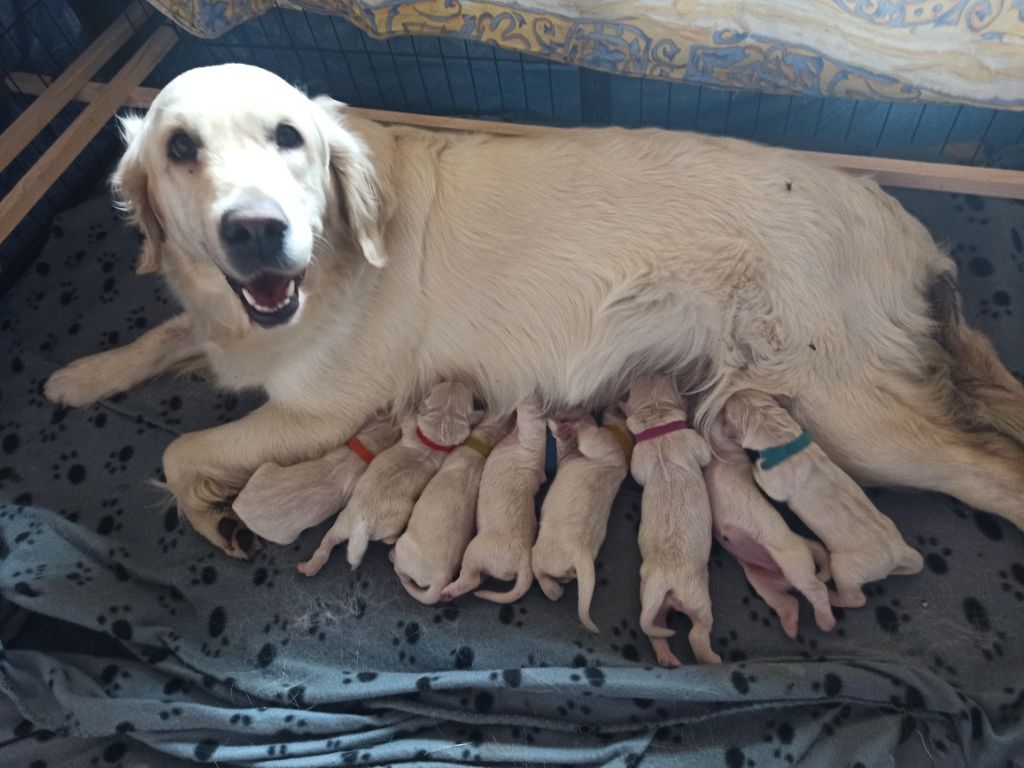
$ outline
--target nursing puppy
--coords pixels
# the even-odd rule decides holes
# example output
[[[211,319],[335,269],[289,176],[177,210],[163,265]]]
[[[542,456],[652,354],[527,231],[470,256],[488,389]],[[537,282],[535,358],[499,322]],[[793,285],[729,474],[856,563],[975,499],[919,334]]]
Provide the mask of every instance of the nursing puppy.
[[[875,508],[858,485],[831,461],[817,445],[810,443],[770,467],[765,464],[765,450],[791,445],[803,435],[803,429],[774,398],[761,392],[747,390],[736,393],[727,401],[724,412],[726,434],[745,448],[763,453],[754,468],[753,475],[758,485],[774,500],[786,503],[829,549],[832,577],[837,589],[832,601],[835,606],[859,607],[867,603],[861,585],[893,575],[907,575],[919,572],[924,564],[921,554],[906,544],[895,525]]]
[[[820,544],[798,535],[791,530],[782,517],[766,500],[754,481],[752,464],[741,446],[724,436],[724,417],[719,416],[712,427],[712,444],[715,454],[704,470],[713,518],[713,533],[722,546],[739,561],[748,581],[757,593],[776,613],[786,636],[796,638],[800,605],[788,591],[796,588],[812,604],[818,628],[827,631],[834,627],[835,619],[831,610],[830,597],[825,583],[830,577],[828,552]]]
[[[186,316],[145,334],[127,348],[94,355],[54,374],[45,390],[55,402],[82,406],[198,356],[223,388],[265,390],[268,403],[230,424],[178,436],[162,457],[167,486],[193,528],[235,558],[248,556],[227,500],[267,461],[287,465],[324,455],[389,404],[416,401],[431,383],[454,375],[471,383],[494,415],[507,414],[534,391],[551,407],[607,405],[635,374],[701,373],[687,388],[702,392],[692,419],[704,432],[731,394],[746,389],[782,393],[834,462],[862,482],[935,489],[1024,526],[1024,388],[1001,364],[990,343],[964,321],[955,287],[955,264],[920,225],[872,180],[848,175],[801,154],[730,139],[651,129],[535,129],[520,137],[433,131],[374,123],[327,99],[313,100],[265,70],[231,63],[182,73],[159,93],[146,115],[121,121],[127,148],[112,180],[119,202],[145,233],[140,269],[160,269]]]
[[[504,593],[482,590],[476,592],[476,596],[499,603],[512,603],[527,592],[532,582],[530,555],[537,533],[535,498],[545,476],[546,430],[538,399],[530,397],[517,408],[515,427],[495,448],[484,465],[477,507],[477,533],[466,549],[458,578],[442,590],[441,600],[449,601],[477,588],[486,576],[501,580],[514,580],[513,588]]]
[[[632,475],[643,487],[640,530],[638,539],[642,560],[641,573],[641,628],[649,638],[660,666],[677,667],[682,663],[670,650],[668,639],[676,633],[666,627],[668,613],[674,610],[687,614],[692,624],[688,640],[694,656],[699,663],[721,663],[721,657],[711,649],[710,636],[713,619],[708,584],[708,561],[710,556],[712,517],[702,469],[711,460],[711,452],[705,440],[687,424],[685,411],[671,379],[662,375],[637,381],[632,387],[625,406],[628,426],[636,441],[631,462]]]
[[[440,469],[427,485],[414,507],[407,527],[389,554],[403,587],[409,594],[421,603],[432,604],[440,601],[442,589],[457,575],[466,548],[473,536],[480,483],[486,461],[497,443],[509,433],[511,418],[486,418],[473,431],[464,444],[456,448],[444,461]]]
[[[562,584],[578,579],[578,615],[582,624],[593,633],[599,631],[590,616],[590,606],[596,581],[594,561],[605,538],[610,510],[628,470],[633,441],[625,430],[625,421],[617,407],[605,411],[602,427],[598,427],[592,416],[585,415],[578,419],[556,422],[552,429],[558,445],[558,464],[556,474],[542,505],[539,532],[531,553],[532,571],[546,596],[552,600],[559,600],[564,591]]]
[[[259,468],[233,503],[233,509],[247,527],[266,540],[283,545],[293,543],[303,530],[317,525],[344,507],[351,496],[357,482],[375,455],[392,446],[399,439],[400,429],[392,416],[381,416],[374,419],[345,445],[330,452],[321,458],[284,467],[274,463],[266,463]]]
[[[442,383],[432,387],[416,414],[406,417],[402,423],[402,435],[399,442],[376,457],[357,482],[350,501],[326,535],[310,560],[297,566],[307,576],[315,575],[327,561],[334,547],[348,540],[347,559],[353,569],[359,566],[371,539],[393,543],[405,529],[416,500],[450,453],[470,435],[471,428],[483,418],[483,412],[473,409],[473,392],[461,383]]]

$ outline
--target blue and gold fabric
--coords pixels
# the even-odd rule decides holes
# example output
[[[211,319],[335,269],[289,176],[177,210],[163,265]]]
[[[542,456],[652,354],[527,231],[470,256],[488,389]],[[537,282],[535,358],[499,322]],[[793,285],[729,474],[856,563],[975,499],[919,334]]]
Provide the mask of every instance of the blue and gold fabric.
[[[276,7],[342,15],[375,37],[406,35],[453,36],[607,72],[759,92],[909,101],[952,101],[998,108],[1024,109],[1024,0],[704,0],[617,0],[587,3],[570,0],[480,0],[149,0],[186,30],[204,37],[216,37],[239,23]]]

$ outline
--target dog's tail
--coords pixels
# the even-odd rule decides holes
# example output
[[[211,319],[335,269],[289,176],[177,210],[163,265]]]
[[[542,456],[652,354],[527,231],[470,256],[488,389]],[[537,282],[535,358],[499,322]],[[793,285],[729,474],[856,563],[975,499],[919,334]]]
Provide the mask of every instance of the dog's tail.
[[[578,584],[578,618],[585,628],[594,633],[599,633],[599,629],[590,616],[590,607],[594,592],[596,579],[594,563],[585,553],[581,553],[575,564]]]
[[[946,272],[936,278],[929,289],[928,296],[932,317],[936,324],[936,339],[949,357],[949,375],[953,389],[958,420],[969,431],[995,431],[1015,441],[1019,446],[1024,447],[1024,386],[1002,364],[991,342],[982,334],[968,325],[964,319],[954,273]]]
[[[353,521],[351,529],[349,533],[347,551],[347,561],[353,570],[358,568],[367,550],[370,539],[370,531],[369,524],[364,520]]]
[[[642,609],[640,617],[640,626],[645,635],[649,637],[662,639],[674,636],[677,632],[664,626],[663,622],[667,614],[667,603],[672,588],[660,580],[648,579],[642,585]]]
[[[533,573],[531,567],[529,553],[519,565],[514,586],[509,590],[503,593],[486,590],[475,592],[476,596],[495,603],[504,604],[515,602],[526,594],[533,582]]]

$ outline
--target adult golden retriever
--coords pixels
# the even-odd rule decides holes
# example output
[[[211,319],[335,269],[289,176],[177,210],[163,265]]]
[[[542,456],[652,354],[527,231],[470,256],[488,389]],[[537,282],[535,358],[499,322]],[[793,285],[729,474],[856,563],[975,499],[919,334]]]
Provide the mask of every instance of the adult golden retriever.
[[[178,437],[163,455],[168,486],[195,529],[233,556],[245,556],[249,543],[225,502],[263,462],[290,463],[320,455],[351,435],[380,407],[403,405],[441,377],[472,382],[493,412],[507,413],[535,391],[554,407],[605,402],[640,372],[672,372],[702,394],[695,420],[705,429],[731,393],[747,388],[781,394],[831,457],[862,482],[936,489],[1024,526],[1024,388],[1001,365],[989,342],[962,321],[952,263],[919,224],[873,182],[814,164],[790,152],[738,141],[656,130],[582,129],[511,138],[388,127],[352,117],[340,103],[307,97],[267,71],[228,64],[185,72],[162,91],[145,117],[123,120],[127,150],[113,178],[115,190],[146,236],[140,268],[160,268],[185,311],[126,347],[79,360],[51,377],[45,391],[55,402],[79,406],[123,390],[177,363],[201,356],[222,387],[265,389],[269,402],[237,422]]]

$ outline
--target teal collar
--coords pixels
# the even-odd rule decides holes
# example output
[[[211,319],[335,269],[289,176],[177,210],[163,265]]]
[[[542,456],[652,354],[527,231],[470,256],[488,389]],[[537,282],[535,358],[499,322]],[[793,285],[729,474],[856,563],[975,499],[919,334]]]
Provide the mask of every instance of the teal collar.
[[[797,437],[785,444],[758,451],[760,459],[760,466],[762,470],[770,470],[805,449],[811,444],[811,434],[805,430]]]

